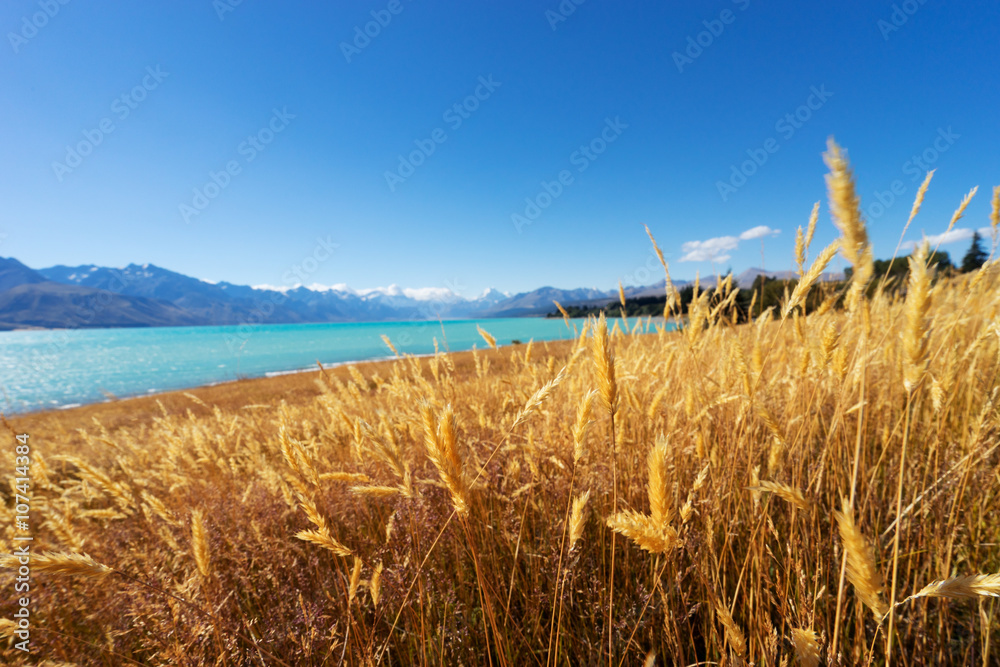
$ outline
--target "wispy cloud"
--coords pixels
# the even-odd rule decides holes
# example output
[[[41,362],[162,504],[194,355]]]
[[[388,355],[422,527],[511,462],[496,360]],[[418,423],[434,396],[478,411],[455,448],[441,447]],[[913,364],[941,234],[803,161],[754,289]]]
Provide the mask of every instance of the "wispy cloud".
[[[680,258],[679,262],[709,261],[724,262],[731,258],[729,251],[735,250],[739,244],[739,237],[725,236],[712,238],[702,241],[693,241],[685,242],[682,246],[682,250],[685,254]]]
[[[941,245],[947,245],[970,240],[976,230],[968,228],[956,228],[944,233],[935,235],[927,236],[926,238],[932,248]],[[979,234],[985,241],[991,238],[992,231],[990,227],[983,227],[978,229]],[[907,241],[902,244],[901,248],[908,251],[913,251],[921,241]]]
[[[747,230],[740,234],[740,240],[749,240],[761,238],[769,236],[774,236],[780,233],[780,230],[773,229],[765,225],[760,225]]]
[[[680,258],[679,262],[696,262],[700,261],[723,262],[728,261],[731,257],[730,252],[737,249],[741,241],[756,239],[779,234],[780,230],[773,229],[767,226],[762,225],[754,227],[743,232],[738,236],[728,236],[716,237],[701,241],[690,241],[682,244],[682,250],[685,254]]]

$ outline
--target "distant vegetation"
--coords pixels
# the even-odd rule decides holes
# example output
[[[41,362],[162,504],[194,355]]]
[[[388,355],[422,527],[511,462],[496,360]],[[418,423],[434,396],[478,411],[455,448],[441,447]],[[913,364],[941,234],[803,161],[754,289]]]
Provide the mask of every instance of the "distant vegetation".
[[[776,313],[788,295],[793,292],[798,283],[798,279],[780,279],[760,274],[755,280],[751,288],[741,290],[733,300],[732,321],[738,323],[759,317],[764,310],[771,308]],[[850,283],[852,270],[849,266],[845,271],[845,280],[818,283],[810,293],[804,304],[806,314],[819,308],[842,307],[846,290]],[[873,265],[876,278],[887,277],[884,289],[889,295],[904,292],[909,271],[907,255],[891,260],[876,260]],[[666,303],[666,296],[658,297],[645,297],[626,299],[625,314],[629,317],[663,316]],[[610,318],[620,316],[622,309],[620,301],[610,299],[606,304],[585,306],[564,305],[569,317],[576,318],[598,316],[603,313]],[[928,264],[936,269],[936,279],[952,276],[958,273],[947,252],[939,251],[929,254]],[[694,285],[688,285],[678,291],[680,305],[673,310],[675,314],[686,315],[694,298]],[[869,296],[875,293],[880,283],[875,281],[868,285]],[[564,315],[556,310],[545,315],[549,318],[558,318]],[[712,298],[719,302],[724,297],[720,294]],[[714,284],[700,290],[713,291]],[[964,272],[979,269],[981,262],[973,268]]]

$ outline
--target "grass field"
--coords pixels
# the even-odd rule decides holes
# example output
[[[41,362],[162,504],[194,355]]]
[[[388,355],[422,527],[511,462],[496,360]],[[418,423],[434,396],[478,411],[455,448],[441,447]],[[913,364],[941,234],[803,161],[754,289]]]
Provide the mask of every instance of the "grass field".
[[[697,295],[682,331],[644,334],[639,320],[592,320],[575,341],[416,358],[230,385],[10,419],[4,465],[13,478],[15,433],[31,434],[31,658],[82,665],[587,664],[998,664],[996,596],[1000,593],[1000,414],[1000,265],[938,281],[922,246],[909,259],[909,281],[900,291],[881,290],[847,161],[834,144],[828,154],[831,211],[842,236],[838,243],[807,257],[816,215],[802,232],[796,259],[803,274],[779,309],[737,326],[731,284]],[[800,312],[819,274],[838,250],[855,268],[845,294],[832,294],[807,315]],[[1,526],[12,551],[16,488],[5,484]],[[11,621],[1,621],[0,659],[20,661]],[[15,570],[1,576],[3,618],[16,611]]]

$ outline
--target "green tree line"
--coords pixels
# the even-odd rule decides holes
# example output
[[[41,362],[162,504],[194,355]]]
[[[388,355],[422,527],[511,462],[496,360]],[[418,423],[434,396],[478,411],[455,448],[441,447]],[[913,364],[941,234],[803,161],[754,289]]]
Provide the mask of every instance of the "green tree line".
[[[744,322],[757,317],[769,307],[777,311],[797,285],[798,279],[780,279],[760,274],[749,289],[743,289],[736,295],[733,304],[737,322]],[[978,269],[988,258],[981,246],[981,240],[977,232],[974,236],[972,245],[959,268],[954,265],[946,251],[935,251],[929,255],[928,265],[935,268],[937,278]],[[892,292],[904,289],[908,275],[908,256],[887,260],[875,260],[874,265],[874,278],[868,288],[870,296],[885,279],[885,289]],[[840,308],[853,271],[849,266],[845,271],[845,280],[819,283],[811,290],[803,307],[807,314],[829,301],[827,307]],[[666,294],[662,295],[626,299],[624,310],[627,317],[659,316],[664,314]],[[623,305],[617,300],[609,300],[606,304],[589,306],[567,305],[563,307],[571,318],[586,317],[604,312],[609,317],[620,316]],[[686,315],[694,296],[694,284],[678,290],[680,304],[674,308],[674,314]],[[712,306],[724,299],[722,295],[713,295]],[[557,310],[547,314],[547,317],[562,317],[562,313]],[[702,286],[701,292],[715,288]],[[737,288],[733,275],[733,289]]]

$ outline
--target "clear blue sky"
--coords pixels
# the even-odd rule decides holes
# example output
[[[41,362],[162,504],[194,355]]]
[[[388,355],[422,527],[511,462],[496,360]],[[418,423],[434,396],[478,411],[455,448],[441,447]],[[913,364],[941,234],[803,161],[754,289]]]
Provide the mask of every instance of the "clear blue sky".
[[[250,284],[281,284],[281,276],[310,256],[326,256],[316,239],[338,244],[327,261],[314,263],[309,282],[367,288],[395,283],[405,287],[450,287],[471,296],[490,286],[516,293],[544,285],[613,287],[618,280],[654,282],[662,275],[643,271],[651,256],[642,224],[649,224],[667,255],[675,278],[761,265],[761,240],[747,230],[762,226],[781,232],[762,237],[767,268],[790,268],[795,226],[805,224],[814,201],[824,202],[813,253],[837,235],[827,210],[821,153],[830,134],[849,149],[878,257],[891,255],[924,170],[910,159],[925,153],[937,170],[922,213],[906,238],[942,232],[963,195],[975,184],[981,188],[958,229],[987,226],[991,189],[1000,182],[999,4],[992,0],[900,2],[850,0],[838,3],[747,0],[685,3],[586,1],[558,21],[559,1],[434,2],[415,0],[328,3],[188,0],[154,3],[7,0],[0,8],[0,145],[0,255],[16,257],[29,266],[152,263],[204,279]],[[514,224],[544,187],[560,194],[529,224]],[[231,163],[237,172],[200,202],[195,194]],[[398,161],[419,147],[435,147],[410,174]],[[731,172],[753,155],[768,158],[743,182]],[[96,137],[105,135],[78,163],[66,150]],[[941,248],[960,258],[968,246],[968,230]],[[890,192],[895,180],[900,196],[880,211],[876,191]],[[374,16],[388,25],[367,27],[376,37],[354,40]],[[601,154],[577,152],[613,137]],[[475,110],[447,113],[463,101]],[[804,122],[782,120],[798,111]],[[740,186],[720,193],[719,182]]]

